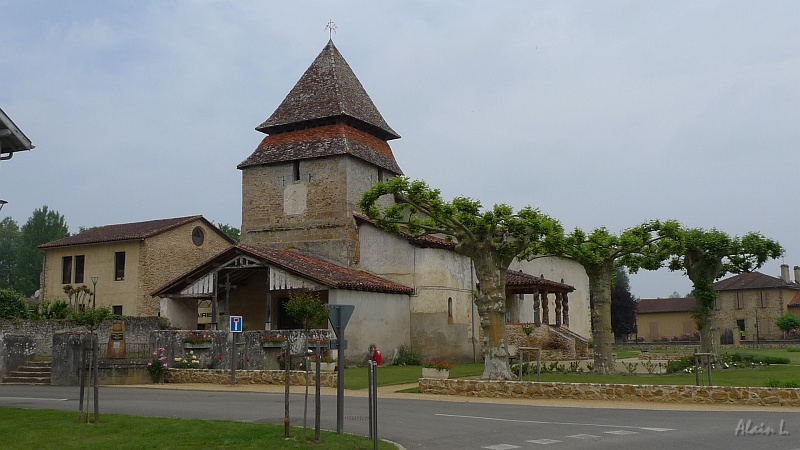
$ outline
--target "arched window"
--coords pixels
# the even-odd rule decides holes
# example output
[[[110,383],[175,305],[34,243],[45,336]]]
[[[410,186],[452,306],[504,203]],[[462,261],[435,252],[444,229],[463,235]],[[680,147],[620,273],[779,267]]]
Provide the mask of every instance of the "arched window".
[[[452,297],[448,297],[447,309],[448,319],[448,323],[453,323],[453,301]]]

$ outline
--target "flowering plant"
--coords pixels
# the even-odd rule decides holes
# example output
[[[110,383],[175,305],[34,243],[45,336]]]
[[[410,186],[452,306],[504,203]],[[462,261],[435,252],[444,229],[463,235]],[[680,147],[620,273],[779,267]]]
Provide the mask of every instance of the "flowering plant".
[[[454,365],[445,361],[428,360],[423,363],[423,367],[428,368],[432,368],[438,370],[450,370]]]
[[[262,343],[282,343],[286,341],[285,337],[281,335],[276,335],[278,336],[265,336],[260,339],[261,344]]]
[[[152,356],[150,360],[147,364],[147,368],[154,382],[162,382],[167,372],[168,366],[165,348],[161,347],[152,353]]]
[[[178,357],[174,358],[173,368],[183,368],[194,369],[200,367],[200,362],[196,355],[190,350],[185,358]]]
[[[318,343],[322,346],[327,346],[330,342],[331,341],[327,338],[315,338],[311,337],[313,338],[308,338],[308,345],[310,346],[314,346]]]
[[[322,354],[320,357],[320,362],[323,363],[335,363],[337,360],[331,356],[326,354]],[[312,355],[308,358],[310,359],[312,363],[316,361],[316,355]]]
[[[191,332],[183,335],[183,340],[185,344],[191,344],[212,343],[213,341],[213,337],[197,332]]]

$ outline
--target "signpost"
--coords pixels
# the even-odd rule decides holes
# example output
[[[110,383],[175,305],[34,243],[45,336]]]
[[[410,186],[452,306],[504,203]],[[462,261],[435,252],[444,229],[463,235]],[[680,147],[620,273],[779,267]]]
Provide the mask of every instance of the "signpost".
[[[331,349],[337,349],[338,353],[337,358],[337,433],[343,434],[344,386],[344,351],[347,347],[347,342],[344,335],[345,328],[350,319],[355,308],[355,305],[346,305],[328,304],[327,307],[329,315],[329,320],[337,339],[331,341]]]
[[[230,325],[229,329],[232,334],[231,366],[231,384],[234,385],[236,384],[235,373],[236,366],[238,358],[237,343],[237,335],[243,331],[243,321],[242,316],[230,316]]]

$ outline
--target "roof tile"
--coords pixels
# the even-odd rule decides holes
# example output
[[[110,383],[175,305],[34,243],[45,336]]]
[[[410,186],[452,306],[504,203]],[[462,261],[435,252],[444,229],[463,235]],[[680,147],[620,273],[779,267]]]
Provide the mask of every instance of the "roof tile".
[[[637,310],[637,314],[659,313],[674,312],[688,312],[695,308],[697,301],[695,298],[657,298],[655,299],[641,299],[638,303]]]

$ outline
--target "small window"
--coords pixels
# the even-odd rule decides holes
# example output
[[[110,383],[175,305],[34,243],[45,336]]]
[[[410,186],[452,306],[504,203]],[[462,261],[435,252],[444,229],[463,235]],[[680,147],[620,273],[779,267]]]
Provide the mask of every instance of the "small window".
[[[84,283],[84,275],[85,255],[76,255],[75,258],[75,283]]]
[[[766,300],[763,291],[760,291],[760,304],[761,308],[766,308]]]
[[[123,306],[121,305],[113,305],[112,308],[113,314],[121,316],[123,313]]]
[[[737,309],[741,309],[743,308],[742,303],[741,295],[738,291],[736,294]]]
[[[294,161],[293,164],[293,180],[295,181],[299,181],[300,179],[300,166],[299,161]]]
[[[200,246],[203,244],[204,240],[204,233],[202,228],[198,226],[193,229],[192,234],[192,241],[196,246]]]
[[[66,256],[62,258],[62,284],[70,284],[72,276],[72,256]]]
[[[452,297],[449,297],[448,300],[447,307],[448,319],[448,323],[453,323],[453,301]]]
[[[115,252],[115,280],[120,281],[124,280],[125,272],[125,252]]]

